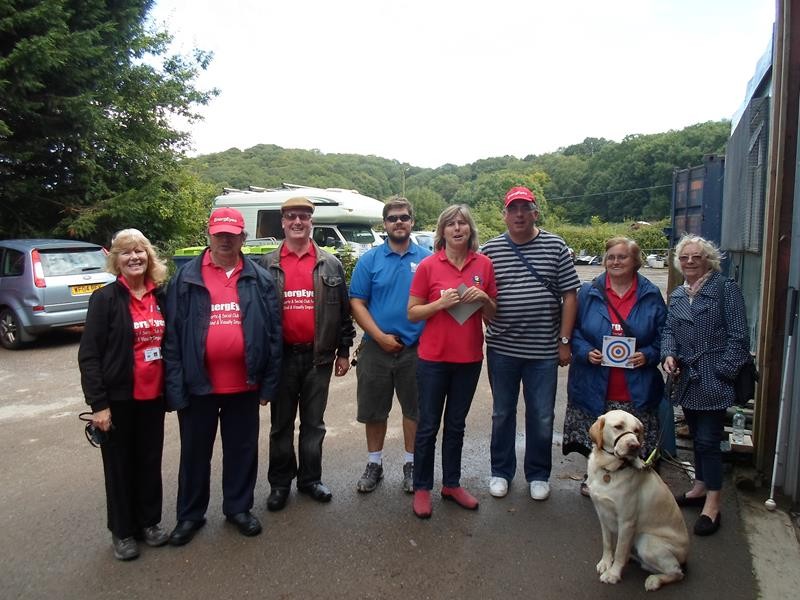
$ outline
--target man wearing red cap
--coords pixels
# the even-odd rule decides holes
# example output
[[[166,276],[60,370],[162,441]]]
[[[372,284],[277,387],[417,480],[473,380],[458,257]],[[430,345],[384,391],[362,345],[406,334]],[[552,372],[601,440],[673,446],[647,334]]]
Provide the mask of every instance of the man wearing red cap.
[[[208,229],[210,244],[200,255],[180,268],[168,286],[166,335],[164,346],[166,377],[166,401],[169,409],[178,410],[181,444],[177,506],[177,524],[168,541],[173,545],[187,544],[204,524],[209,498],[211,459],[219,421],[223,453],[223,513],[242,535],[253,536],[261,533],[261,524],[250,512],[253,505],[258,462],[259,402],[265,403],[276,396],[282,349],[281,320],[274,282],[269,272],[242,256],[241,249],[246,236],[242,214],[232,208],[220,208],[211,213]]]
[[[519,389],[522,383],[525,406],[525,439],[524,472],[533,500],[546,500],[550,493],[549,480],[552,464],[552,436],[558,367],[569,365],[571,355],[570,340],[576,315],[576,291],[580,283],[564,239],[539,228],[536,224],[539,214],[534,194],[527,187],[512,187],[505,196],[503,215],[508,231],[486,243],[482,252],[492,259],[497,283],[497,313],[486,330],[487,363],[493,399],[490,494],[496,497],[504,497],[516,471],[516,418]]]
[[[288,499],[291,483],[296,477],[298,490],[319,502],[329,502],[332,497],[331,490],[321,481],[323,440],[325,436],[324,414],[332,370],[337,377],[345,375],[349,368],[349,350],[355,337],[344,270],[339,260],[319,247],[311,238],[314,205],[305,196],[285,200],[281,208],[281,222],[285,238],[278,249],[263,257],[262,263],[273,276],[282,305],[283,341],[283,361],[277,395],[271,405],[271,423],[268,478],[272,488],[266,506],[271,512],[283,509]],[[298,410],[300,418],[298,450],[299,461],[294,449],[294,425]]]

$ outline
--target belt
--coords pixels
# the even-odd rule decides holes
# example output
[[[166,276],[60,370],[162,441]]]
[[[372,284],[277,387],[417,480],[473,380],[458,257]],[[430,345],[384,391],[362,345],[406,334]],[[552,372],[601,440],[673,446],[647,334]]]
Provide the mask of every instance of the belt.
[[[292,344],[284,343],[284,352],[298,354],[312,352],[313,350],[313,341],[312,343],[308,343]]]

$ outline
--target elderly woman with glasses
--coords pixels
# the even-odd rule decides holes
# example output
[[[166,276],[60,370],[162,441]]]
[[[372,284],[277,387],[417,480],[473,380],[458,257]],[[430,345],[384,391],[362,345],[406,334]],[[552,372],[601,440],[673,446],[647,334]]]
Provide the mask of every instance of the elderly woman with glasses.
[[[489,258],[478,253],[478,233],[468,208],[462,205],[454,205],[445,209],[438,218],[435,240],[435,253],[421,261],[412,280],[408,305],[408,317],[411,322],[426,322],[419,342],[417,372],[419,418],[416,435],[413,474],[414,495],[412,509],[418,518],[429,518],[432,512],[431,493],[433,486],[435,445],[437,434],[444,415],[444,428],[442,440],[442,497],[470,510],[478,508],[478,500],[460,485],[461,457],[466,419],[480,375],[483,358],[483,320],[493,318],[496,311],[496,287],[493,267]]]
[[[572,357],[568,378],[568,403],[566,412],[562,450],[563,454],[577,452],[588,458],[592,445],[588,431],[598,416],[610,410],[621,409],[635,415],[644,424],[644,443],[641,454],[646,458],[659,444],[659,406],[663,398],[664,382],[659,370],[661,335],[666,315],[666,307],[659,288],[638,272],[643,263],[642,252],[636,242],[623,236],[607,240],[603,263],[606,271],[590,283],[583,283],[578,294],[578,312],[572,338]],[[634,338],[633,346],[618,344],[619,354],[603,350],[612,346],[608,336]],[[580,493],[589,495],[585,476]]]
[[[698,236],[684,236],[677,244],[675,250],[675,265],[683,274],[684,284],[676,288],[670,296],[667,320],[663,332],[661,348],[664,370],[674,377],[673,401],[682,407],[693,441],[695,465],[695,480],[691,489],[676,498],[679,505],[703,507],[694,527],[695,535],[710,535],[718,530],[721,520],[720,510],[722,479],[722,463],[720,443],[723,438],[726,411],[735,401],[734,381],[739,370],[749,359],[749,336],[744,299],[739,285],[720,274],[721,253],[714,244]]]
[[[161,285],[167,278],[167,269],[148,239],[138,229],[123,229],[114,236],[107,259],[107,271],[118,276],[116,281],[94,292],[91,296],[78,356],[82,386],[87,403],[91,406],[93,425],[110,435],[101,447],[104,470],[107,506],[107,527],[111,531],[114,556],[121,561],[135,559],[139,554],[137,538],[152,546],[167,544],[168,535],[160,526],[162,507],[162,484],[161,469],[165,408],[163,396],[164,372],[161,349],[165,326],[163,313],[164,297]]]

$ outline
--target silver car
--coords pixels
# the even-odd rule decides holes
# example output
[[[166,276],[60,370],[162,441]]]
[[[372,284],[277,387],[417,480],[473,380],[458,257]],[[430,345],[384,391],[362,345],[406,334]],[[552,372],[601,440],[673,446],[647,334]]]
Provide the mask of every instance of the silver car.
[[[0,344],[9,349],[15,349],[53,328],[82,324],[85,320],[89,297],[93,291],[115,280],[115,276],[105,272],[106,251],[100,246],[86,242],[52,239],[17,239],[13,240],[0,240]]]

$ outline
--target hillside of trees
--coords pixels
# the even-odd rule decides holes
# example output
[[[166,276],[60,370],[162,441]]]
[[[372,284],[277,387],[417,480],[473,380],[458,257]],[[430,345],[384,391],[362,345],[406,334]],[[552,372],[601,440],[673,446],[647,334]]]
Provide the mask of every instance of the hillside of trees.
[[[621,143],[594,137],[543,155],[531,155],[521,159],[509,156],[483,159],[464,166],[446,164],[433,170],[378,157],[281,148],[274,145],[260,145],[244,150],[234,149],[184,160],[185,167],[201,180],[217,188],[278,187],[285,182],[321,187],[350,188],[382,200],[393,194],[404,193],[415,205],[418,229],[429,229],[444,206],[451,203],[465,203],[480,213],[497,213],[498,201],[511,185],[528,185],[541,200],[544,223],[590,224],[594,216],[604,222],[657,221],[665,218],[669,211],[673,169],[699,164],[704,154],[722,154],[731,129],[728,120],[693,125],[678,131],[646,135],[628,135]]]

